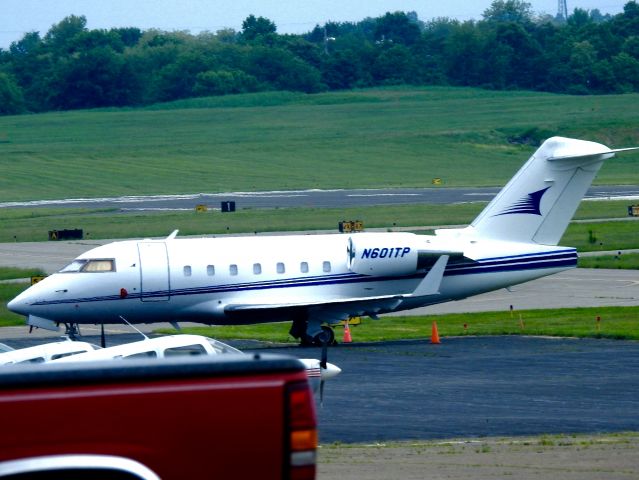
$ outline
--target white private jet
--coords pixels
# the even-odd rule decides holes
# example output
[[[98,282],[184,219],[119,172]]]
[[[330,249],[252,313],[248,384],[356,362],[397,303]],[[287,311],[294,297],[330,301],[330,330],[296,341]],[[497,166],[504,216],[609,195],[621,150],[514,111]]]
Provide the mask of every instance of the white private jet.
[[[190,321],[216,325],[292,321],[291,335],[304,341],[328,342],[322,323],[334,324],[353,316],[370,316],[455,300],[529,281],[577,266],[576,249],[557,245],[579,204],[605,159],[633,148],[613,150],[599,143],[559,137],[546,140],[511,180],[468,227],[460,229],[439,229],[432,236],[406,233],[370,233],[177,239],[175,232],[165,239],[120,241],[97,247],[79,256],[66,267],[26,290],[8,304],[8,309],[27,316],[27,324],[57,329],[57,324],[119,323],[121,315],[133,323]]]

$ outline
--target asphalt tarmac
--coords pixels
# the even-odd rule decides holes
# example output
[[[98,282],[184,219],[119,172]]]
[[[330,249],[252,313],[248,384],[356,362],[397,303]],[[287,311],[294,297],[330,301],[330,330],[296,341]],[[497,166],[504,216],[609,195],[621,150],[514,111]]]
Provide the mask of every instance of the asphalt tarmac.
[[[329,360],[344,369],[340,375],[326,384],[324,403],[318,410],[321,442],[380,442],[392,440],[514,436],[559,433],[589,433],[639,430],[639,375],[639,346],[638,342],[594,339],[584,340],[529,337],[470,337],[466,338],[444,338],[442,345],[431,345],[428,340],[340,346],[330,350]],[[299,349],[289,348],[275,351],[298,355]]]
[[[396,440],[518,436],[541,434],[639,431],[639,375],[639,343],[630,341],[525,337],[507,337],[465,337],[443,338],[441,345],[431,345],[428,340],[339,345],[329,349],[329,361],[341,367],[343,373],[326,383],[323,405],[317,407],[321,443],[372,443]],[[320,358],[320,348],[266,348],[270,352],[309,358]],[[230,342],[245,351],[265,351],[264,347],[253,342]],[[38,343],[36,338],[2,340],[15,348]],[[136,334],[109,336],[109,344],[140,340]],[[98,343],[100,338],[93,336],[85,339]]]

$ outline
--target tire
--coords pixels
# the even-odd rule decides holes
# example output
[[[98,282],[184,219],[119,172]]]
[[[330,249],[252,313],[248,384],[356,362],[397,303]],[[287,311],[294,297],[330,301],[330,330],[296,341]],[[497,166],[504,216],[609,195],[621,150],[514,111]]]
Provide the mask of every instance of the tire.
[[[327,326],[322,326],[322,332],[316,335],[313,339],[313,343],[317,346],[322,346],[325,341],[328,346],[336,344],[335,338],[335,334],[332,328]]]

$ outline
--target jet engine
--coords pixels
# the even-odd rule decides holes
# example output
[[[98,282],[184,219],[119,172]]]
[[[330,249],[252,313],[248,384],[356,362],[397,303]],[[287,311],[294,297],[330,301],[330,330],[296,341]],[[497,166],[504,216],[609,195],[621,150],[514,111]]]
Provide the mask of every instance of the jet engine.
[[[348,242],[348,256],[347,263],[350,271],[359,274],[381,276],[401,276],[417,272],[418,256],[418,250],[413,234],[394,233],[390,234],[372,234],[361,233],[350,236]]]

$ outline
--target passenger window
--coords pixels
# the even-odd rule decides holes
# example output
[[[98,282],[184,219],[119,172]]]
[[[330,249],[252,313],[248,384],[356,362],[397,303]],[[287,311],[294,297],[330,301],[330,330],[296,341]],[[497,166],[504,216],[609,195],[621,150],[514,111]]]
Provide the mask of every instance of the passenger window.
[[[276,270],[278,274],[282,274],[285,273],[285,267],[284,263],[280,262],[278,262],[276,266]]]
[[[207,354],[206,350],[203,345],[197,344],[193,344],[195,345],[190,345],[178,347],[169,348],[164,351],[164,357],[179,356],[185,356]]]
[[[210,276],[214,276],[215,274],[215,267],[212,265],[208,265],[207,268],[207,275]]]
[[[331,263],[328,261],[324,261],[323,264],[323,271],[326,272],[330,272],[331,270]]]
[[[260,263],[256,263],[254,264],[253,265],[253,273],[257,275],[262,273],[261,265]]]
[[[300,267],[301,272],[304,273],[308,273],[309,269],[308,264],[307,262],[301,262]]]
[[[236,264],[231,264],[229,268],[230,274],[234,276],[237,275],[238,275],[238,268]]]
[[[184,276],[189,277],[191,276],[192,272],[191,266],[187,266],[189,265],[185,266],[184,266],[183,270],[184,274]]]
[[[143,358],[157,358],[157,353],[154,351],[147,351],[145,352],[141,352],[125,356],[126,357],[122,357],[126,359]]]

